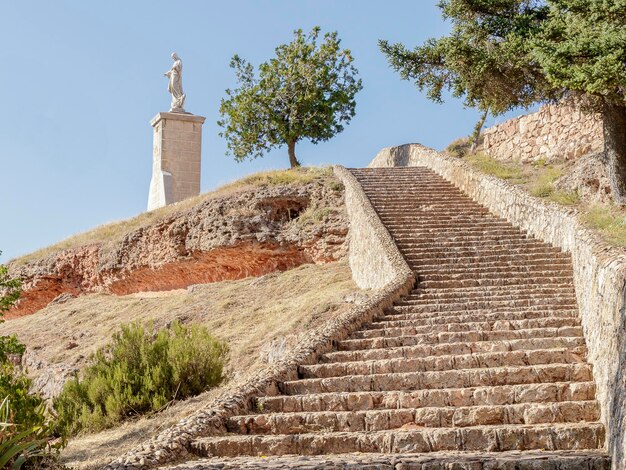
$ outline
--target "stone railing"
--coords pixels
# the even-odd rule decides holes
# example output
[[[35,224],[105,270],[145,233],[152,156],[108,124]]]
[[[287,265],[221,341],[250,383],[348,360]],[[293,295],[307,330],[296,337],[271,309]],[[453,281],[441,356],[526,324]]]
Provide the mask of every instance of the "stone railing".
[[[416,281],[413,274],[355,178],[344,167],[335,167],[335,173],[345,186],[346,204],[350,221],[350,261],[355,281],[361,287],[376,289],[364,303],[356,305],[344,314],[313,329],[281,360],[264,368],[243,383],[232,385],[210,404],[177,424],[111,462],[105,469],[150,468],[181,460],[188,456],[188,448],[194,439],[226,432],[225,422],[229,417],[245,413],[253,409],[255,397],[279,395],[278,383],[298,379],[298,365],[317,363],[320,355],[333,349],[335,344],[380,315],[400,297],[409,293]],[[368,270],[381,272],[368,274]]]
[[[392,282],[399,277],[413,276],[412,272],[397,247],[391,236],[380,220],[371,203],[360,185],[352,173],[340,166],[335,166],[335,175],[343,182],[345,189],[345,203],[350,223],[349,242],[349,260],[353,279],[360,288],[367,289],[376,289],[381,288]]]
[[[588,349],[588,360],[593,366],[598,398],[601,406],[602,420],[607,428],[607,447],[613,459],[613,469],[621,470],[625,469],[624,452],[626,444],[626,254],[624,250],[613,248],[598,239],[597,235],[584,227],[578,220],[576,211],[531,196],[523,190],[497,178],[480,173],[461,160],[417,144],[409,144],[399,147],[383,149],[371,162],[370,167],[404,166],[424,166],[431,169],[458,187],[479,203],[535,237],[571,253],[574,271],[574,280],[584,334]]]
[[[511,119],[485,130],[483,147],[487,154],[499,160],[511,160],[525,162],[531,162],[543,159],[549,162],[553,160],[571,160],[586,154],[600,152],[603,148],[603,129],[600,117],[595,114],[586,114],[573,107],[564,105],[545,105],[537,112]]]

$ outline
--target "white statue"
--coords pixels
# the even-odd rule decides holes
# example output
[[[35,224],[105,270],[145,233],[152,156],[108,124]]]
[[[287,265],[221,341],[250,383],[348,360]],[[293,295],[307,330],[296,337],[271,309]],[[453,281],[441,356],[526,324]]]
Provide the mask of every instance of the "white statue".
[[[184,94],[182,86],[182,61],[175,52],[170,55],[174,62],[170,70],[164,74],[169,79],[168,90],[171,95],[172,95],[170,112],[175,112],[184,113],[184,104],[186,95]]]

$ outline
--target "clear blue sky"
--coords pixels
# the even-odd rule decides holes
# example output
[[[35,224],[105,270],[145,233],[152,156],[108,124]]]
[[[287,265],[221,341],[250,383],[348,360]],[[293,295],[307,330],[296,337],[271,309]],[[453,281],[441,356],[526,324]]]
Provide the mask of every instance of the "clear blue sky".
[[[321,26],[323,31],[337,30],[344,46],[351,49],[365,87],[357,97],[357,115],[343,133],[328,142],[315,145],[300,143],[297,152],[304,165],[339,164],[364,167],[381,147],[415,142],[442,149],[453,139],[469,133],[478,115],[454,99],[441,106],[429,102],[412,84],[399,80],[376,47],[379,37],[416,46],[428,37],[443,35],[447,29],[433,0],[372,1],[368,0],[240,0],[220,1],[108,0],[104,2],[56,0],[0,1],[0,49],[2,104],[0,115],[0,161],[2,165],[0,250],[5,261],[104,223],[130,217],[145,210],[151,170],[152,130],[148,122],[157,112],[169,110],[167,81],[162,74],[171,67],[170,53],[175,50],[183,60],[187,111],[207,117],[203,132],[202,191],[207,191],[252,172],[287,166],[286,149],[278,149],[259,161],[236,163],[225,155],[226,143],[218,136],[219,102],[226,88],[235,86],[233,71],[227,65],[235,52],[257,65],[271,56],[276,45],[290,40],[293,29]]]

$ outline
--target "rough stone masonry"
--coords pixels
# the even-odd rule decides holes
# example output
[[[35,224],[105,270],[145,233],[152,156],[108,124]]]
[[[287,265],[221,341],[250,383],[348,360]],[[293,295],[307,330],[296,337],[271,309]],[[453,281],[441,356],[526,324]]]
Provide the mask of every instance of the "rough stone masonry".
[[[484,132],[484,149],[487,154],[499,160],[512,160],[524,163],[535,162],[542,159],[548,162],[555,160],[572,160],[584,155],[603,151],[603,129],[600,117],[596,114],[587,114],[576,108],[564,105],[545,105],[537,112],[511,119],[490,128]]]
[[[168,112],[160,112],[152,119],[151,124],[154,130],[153,149],[153,168],[148,201],[148,211],[201,194],[200,193],[201,159],[201,146],[202,126],[206,117],[186,113]]]

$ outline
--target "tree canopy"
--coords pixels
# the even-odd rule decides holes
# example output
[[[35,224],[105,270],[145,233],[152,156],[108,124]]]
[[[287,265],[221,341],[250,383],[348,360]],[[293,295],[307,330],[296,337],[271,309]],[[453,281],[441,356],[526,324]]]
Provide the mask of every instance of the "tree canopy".
[[[354,59],[348,49],[341,49],[337,32],[326,33],[319,44],[320,27],[316,27],[307,35],[301,30],[295,31],[293,41],[275,48],[275,57],[259,66],[257,78],[253,66],[237,55],[232,58],[230,66],[235,70],[239,88],[226,90],[226,98],[222,99],[220,109],[221,119],[218,123],[224,130],[219,134],[227,139],[229,153],[238,161],[262,156],[272,148],[287,145],[291,167],[300,166],[294,150],[298,141],[308,139],[315,144],[326,140],[343,131],[344,127],[355,115],[355,96],[363,87],[353,63]]]
[[[20,296],[21,290],[21,283],[19,279],[11,278],[8,273],[8,269],[5,265],[0,265],[0,320],[3,313],[7,311],[16,303]]]
[[[604,137],[614,198],[620,202],[626,202],[626,0],[442,0],[439,4],[443,17],[452,24],[450,35],[429,40],[412,50],[403,45],[381,40],[379,45],[392,67],[405,79],[412,81],[434,101],[441,101],[445,92],[464,100],[464,104],[498,115],[519,107],[526,108],[535,103],[553,102],[563,98],[574,98],[604,115]]]

